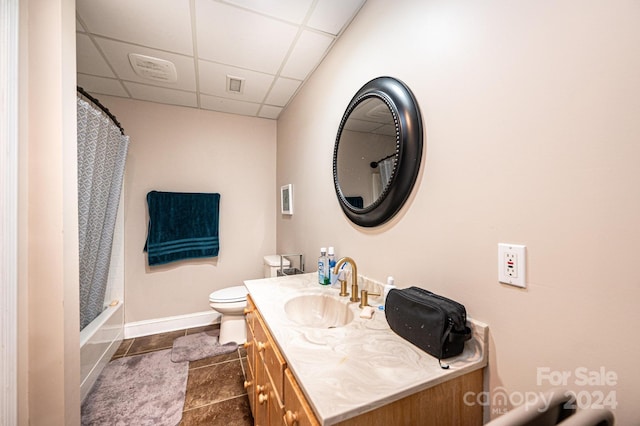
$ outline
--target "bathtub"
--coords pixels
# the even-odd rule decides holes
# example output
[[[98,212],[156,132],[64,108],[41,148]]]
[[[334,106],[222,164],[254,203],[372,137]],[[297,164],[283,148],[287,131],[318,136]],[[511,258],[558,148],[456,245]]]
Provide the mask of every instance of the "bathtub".
[[[118,348],[123,339],[124,319],[124,309],[122,301],[117,301],[114,306],[109,306],[93,321],[84,328],[80,333],[81,384],[81,398],[83,401],[101,372]]]
[[[102,371],[122,342],[124,334],[124,228],[123,197],[121,196],[114,235],[107,289],[105,299],[107,306],[100,315],[80,331],[81,391],[81,400],[84,400]]]

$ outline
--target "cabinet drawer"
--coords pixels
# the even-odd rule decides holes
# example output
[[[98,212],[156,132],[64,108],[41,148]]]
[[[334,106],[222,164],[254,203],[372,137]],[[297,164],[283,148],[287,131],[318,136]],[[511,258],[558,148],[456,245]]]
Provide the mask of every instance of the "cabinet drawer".
[[[306,399],[289,369],[286,369],[284,373],[284,393],[283,397],[285,402],[284,413],[283,417],[285,425],[292,426],[316,426],[320,425]]]

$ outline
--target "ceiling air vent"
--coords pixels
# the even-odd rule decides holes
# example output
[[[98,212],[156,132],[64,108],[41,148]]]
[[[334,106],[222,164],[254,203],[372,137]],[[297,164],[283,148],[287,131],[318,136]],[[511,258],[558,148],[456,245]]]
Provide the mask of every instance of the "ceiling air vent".
[[[227,92],[242,94],[244,89],[244,78],[231,76],[232,75],[226,75],[226,88]]]
[[[175,66],[172,62],[154,57],[131,53],[128,56],[133,69],[137,75],[143,78],[156,81],[168,83],[172,83],[177,81],[177,74]]]

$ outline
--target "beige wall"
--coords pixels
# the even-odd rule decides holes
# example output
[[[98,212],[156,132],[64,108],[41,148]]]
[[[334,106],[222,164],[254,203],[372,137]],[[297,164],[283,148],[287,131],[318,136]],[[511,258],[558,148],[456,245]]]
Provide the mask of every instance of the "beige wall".
[[[241,285],[244,279],[262,277],[262,256],[274,252],[276,203],[275,190],[276,121],[104,96],[99,99],[116,115],[130,137],[125,180],[125,323],[149,320],[210,310],[207,296],[214,290],[234,285]],[[146,195],[151,190],[186,192],[220,192],[220,253],[216,258],[174,262],[166,265],[149,268],[143,248],[145,243],[148,219]]]
[[[80,424],[80,393],[78,259],[75,79],[75,2],[66,0],[31,0],[20,2],[20,84],[19,271],[18,312],[19,321],[18,374],[18,419],[20,425]]]
[[[369,0],[353,23],[278,122],[277,186],[294,183],[295,215],[277,217],[278,251],[303,251],[311,266],[321,246],[335,245],[337,254],[354,257],[362,274],[381,280],[392,274],[399,286],[419,285],[464,302],[470,315],[489,324],[491,337],[488,389],[497,392],[502,385],[508,394],[549,389],[548,382],[537,384],[538,367],[571,372],[582,366],[593,372],[601,367],[618,375],[616,386],[577,386],[573,374],[567,386],[596,399],[595,391],[616,392],[618,423],[631,424],[640,420],[640,370],[636,367],[640,344],[633,331],[639,315],[640,275],[636,268],[640,238],[640,194],[638,190],[640,147],[640,50],[640,4],[636,1],[542,1],[514,2],[506,0],[444,2],[421,0],[396,2]],[[384,226],[368,230],[351,225],[339,209],[332,183],[332,154],[338,123],[352,95],[369,79],[382,75],[393,75],[408,84],[418,99],[426,128],[423,168],[412,196],[398,216]],[[497,245],[500,241],[527,245],[527,290],[520,290],[497,283]],[[495,417],[504,406],[496,405],[491,409]]]
[[[350,161],[338,162],[337,169],[337,175],[341,182],[341,188],[344,196],[360,196],[363,200],[363,206],[368,206],[375,201],[381,189],[380,167],[371,168],[370,163],[384,158],[395,151],[396,143],[396,136],[388,136],[371,133],[349,131],[345,129],[341,135],[341,146],[339,159],[346,158]],[[375,181],[375,192],[374,189],[374,179]]]

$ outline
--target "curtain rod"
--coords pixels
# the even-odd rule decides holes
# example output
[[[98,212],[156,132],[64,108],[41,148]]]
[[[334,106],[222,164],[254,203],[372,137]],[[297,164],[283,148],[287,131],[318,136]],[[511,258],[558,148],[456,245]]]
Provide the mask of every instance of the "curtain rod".
[[[92,96],[81,87],[77,85],[77,91],[82,95],[88,99],[94,104],[102,110],[114,123],[119,129],[122,135],[125,135],[125,131],[119,122],[113,114],[102,104],[97,99]]]
[[[370,165],[371,168],[377,168],[379,163],[389,158],[395,157],[396,153],[393,153],[377,161],[371,162]]]

